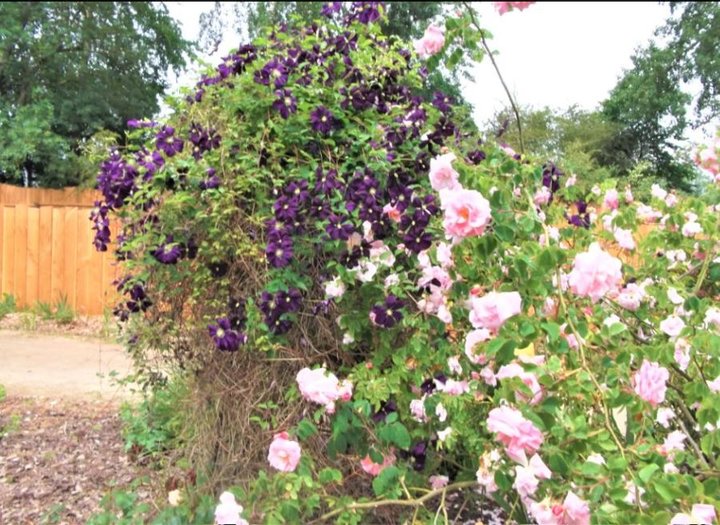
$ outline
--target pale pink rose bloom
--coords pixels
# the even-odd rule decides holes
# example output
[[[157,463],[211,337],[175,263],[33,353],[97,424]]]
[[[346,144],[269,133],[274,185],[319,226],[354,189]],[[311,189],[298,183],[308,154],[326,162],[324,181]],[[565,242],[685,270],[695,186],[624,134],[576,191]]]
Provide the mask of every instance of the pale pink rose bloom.
[[[663,472],[667,474],[677,474],[679,473],[679,469],[672,463],[668,462],[667,461],[663,467]]]
[[[681,233],[682,231],[683,236],[688,237],[692,237],[703,232],[702,226],[699,223],[690,221],[692,222],[686,222],[682,227]]]
[[[713,393],[717,393],[720,392],[720,376],[717,377],[717,378],[712,381],[708,382],[708,386]]]
[[[469,315],[469,319],[474,328],[485,328],[496,334],[506,320],[521,313],[522,309],[522,300],[519,292],[496,292],[492,291],[480,298],[474,297],[470,298],[471,307],[471,311]]]
[[[653,184],[651,187],[651,195],[659,200],[663,200],[665,199],[667,195],[667,191],[665,190],[657,184]]]
[[[343,401],[348,401],[352,398],[353,388],[353,384],[348,380],[343,380],[339,385],[338,392],[339,398]]]
[[[608,209],[616,210],[619,206],[619,198],[617,190],[613,189],[610,189],[606,191],[604,198],[604,204]]]
[[[289,439],[287,432],[282,432],[275,435],[273,441],[270,446],[268,456],[268,460],[271,466],[276,469],[283,472],[293,472],[296,468],[299,462],[301,455],[301,448],[298,442]]]
[[[674,358],[677,363],[682,371],[684,371],[688,368],[690,361],[690,355],[691,345],[683,338],[678,338],[675,343],[674,354]]]
[[[577,295],[590,297],[592,301],[596,302],[609,292],[617,289],[622,279],[622,264],[620,260],[612,256],[603,250],[598,243],[592,243],[588,251],[576,255],[573,264],[573,269],[568,278],[570,289]]]
[[[399,223],[401,219],[402,213],[397,207],[388,203],[383,208],[383,213],[387,215],[393,222]]]
[[[556,302],[553,298],[547,297],[544,302],[542,310],[544,315],[548,317],[553,317],[557,314],[558,306]]]
[[[675,338],[680,335],[685,326],[684,322],[679,316],[672,315],[660,322],[660,328],[662,332],[663,332],[671,338]]]
[[[575,185],[577,181],[577,175],[574,173],[566,180],[565,184],[565,188],[569,188]]]
[[[635,311],[640,307],[642,300],[646,295],[645,291],[641,287],[634,283],[629,283],[619,294],[616,299],[619,305],[625,309]]]
[[[717,148],[712,146],[706,146],[700,151],[696,155],[695,161],[698,166],[714,175],[718,175],[720,172],[720,162],[718,161]]]
[[[714,505],[704,504],[694,504],[692,507],[691,514],[697,518],[703,523],[713,523],[716,519],[716,513]]]
[[[530,372],[526,372],[521,366],[516,363],[511,363],[501,367],[495,377],[499,380],[518,377],[531,391],[533,395],[529,402],[532,405],[536,404],[542,400],[543,396],[543,390],[539,383],[535,374]],[[527,401],[527,397],[520,392],[516,392],[517,398],[523,401]]]
[[[679,305],[684,303],[684,299],[680,295],[676,289],[672,287],[670,287],[667,292],[667,296],[670,301],[675,305]]]
[[[383,456],[383,463],[381,464],[375,463],[368,455],[360,461],[361,466],[364,471],[372,476],[376,476],[380,474],[385,468],[394,464],[396,459],[395,455],[391,451],[387,456]]]
[[[480,376],[484,382],[488,385],[493,387],[497,385],[497,380],[494,373],[493,368],[489,365],[483,368],[480,373]]]
[[[384,281],[384,287],[387,288],[399,284],[400,280],[398,275],[394,273],[387,276]]]
[[[621,248],[629,250],[634,250],[636,246],[631,231],[626,229],[619,228],[615,228],[614,232],[614,236],[616,241]]]
[[[665,199],[665,202],[666,206],[670,207],[674,207],[678,202],[678,198],[676,194],[674,193],[669,193]]]
[[[676,415],[672,409],[663,407],[658,409],[656,418],[656,422],[665,428],[669,428],[669,421]]]
[[[440,52],[444,46],[445,42],[445,39],[443,30],[433,24],[430,24],[421,39],[414,41],[415,52],[422,58],[427,58]]]
[[[552,194],[548,187],[542,186],[535,194],[533,200],[535,204],[539,206],[549,204]]]
[[[630,188],[628,186],[625,191],[624,196],[626,203],[630,204],[634,201],[634,197]]]
[[[452,432],[452,428],[450,427],[446,427],[446,428],[437,432],[438,439],[442,442],[446,441]]]
[[[521,466],[515,466],[515,480],[512,486],[522,498],[527,498],[534,495],[537,490],[539,483],[538,479],[530,468]]]
[[[535,3],[533,0],[529,2],[493,2],[493,4],[497,10],[500,15],[504,14],[515,9],[521,11],[527,8],[531,5]]]
[[[347,391],[352,392],[352,385],[346,381],[341,386],[337,377],[323,368],[312,370],[305,368],[298,372],[296,379],[301,393],[304,399],[318,404],[325,405],[326,411],[330,413],[334,412],[335,402],[336,401],[347,396]]]
[[[510,458],[519,463],[524,464],[527,460],[526,454],[534,454],[543,442],[543,435],[537,427],[517,410],[503,405],[490,411],[487,422],[488,430],[497,434],[496,439],[505,445],[506,452]]]
[[[669,378],[669,374],[668,370],[657,363],[644,360],[639,370],[633,376],[632,381],[635,393],[644,400],[649,402],[654,407],[656,407],[665,400],[665,395],[667,387],[666,384]]]
[[[440,422],[445,422],[447,419],[448,414],[447,411],[442,403],[438,403],[435,410],[435,414],[438,418]],[[436,382],[436,385],[438,385],[438,382]]]
[[[326,298],[339,298],[345,293],[346,289],[345,284],[341,281],[339,277],[337,277],[331,281],[325,282],[325,290]]]
[[[714,506],[705,504],[694,504],[690,515],[682,513],[676,514],[671,520],[670,525],[706,525],[714,523],[716,519],[716,515]]]
[[[452,379],[447,379],[444,384],[436,380],[436,384],[438,391],[451,395],[455,396],[463,394],[469,392],[469,383],[465,380],[461,381],[457,381]]]
[[[550,470],[538,454],[534,454],[529,461],[528,466],[532,471],[537,478],[542,479],[549,479],[553,476]]]
[[[437,259],[443,269],[454,267],[454,263],[452,255],[452,245],[442,242],[440,242],[437,247],[436,252]]]
[[[415,399],[410,402],[410,411],[412,416],[416,421],[421,422],[427,422],[428,419],[425,411],[424,402],[424,398],[420,399]]]
[[[451,356],[448,360],[448,367],[451,373],[458,375],[462,374],[463,370],[461,365],[459,361],[459,356]]]
[[[482,235],[491,220],[490,203],[478,191],[462,189],[444,190],[440,192],[441,206],[444,212],[443,223],[445,233],[448,237],[461,238]]]
[[[459,174],[453,168],[451,163],[456,159],[455,153],[448,153],[436,157],[430,160],[430,166],[429,177],[432,189],[439,191],[444,189],[451,190],[462,189],[458,180]]]
[[[661,454],[668,457],[670,461],[673,461],[674,457],[676,451],[681,451],[685,450],[684,440],[688,438],[683,432],[675,430],[669,434],[664,441],[659,450]]]
[[[560,520],[562,516],[557,515],[563,513],[562,512],[562,505],[553,505],[546,499],[540,502],[537,502],[528,498],[525,504],[530,514],[538,525],[563,525]],[[557,510],[558,514],[553,511]]]
[[[604,458],[601,454],[597,453],[592,453],[594,454],[589,455],[587,459],[588,462],[594,463],[600,465],[605,465],[606,463],[605,459]]]
[[[704,324],[706,328],[711,328],[711,325],[714,325],[715,329],[720,328],[720,309],[713,307],[709,307],[705,314],[704,320]]]
[[[637,209],[637,218],[646,223],[653,222],[657,220],[664,215],[650,206],[643,204],[638,204]]]
[[[433,490],[437,490],[443,488],[448,485],[449,479],[447,476],[439,475],[434,475],[429,477],[430,486]]]
[[[562,505],[564,510],[562,525],[590,525],[590,511],[588,503],[580,498],[571,491],[569,491]]]
[[[486,494],[493,494],[498,488],[494,479],[494,473],[501,458],[497,450],[493,450],[489,452],[485,452],[480,458],[479,467],[476,473],[477,482],[483,487]]]
[[[240,515],[243,511],[243,507],[236,502],[235,497],[232,493],[226,491],[221,494],[220,501],[215,510],[215,523],[218,525],[248,525],[247,521],[243,519]]]
[[[454,282],[447,270],[439,266],[425,266],[422,270],[422,274],[418,281],[418,286],[424,288],[428,286],[433,287],[438,287],[440,290],[445,291],[449,290],[452,286]],[[434,284],[435,281],[440,284]]]

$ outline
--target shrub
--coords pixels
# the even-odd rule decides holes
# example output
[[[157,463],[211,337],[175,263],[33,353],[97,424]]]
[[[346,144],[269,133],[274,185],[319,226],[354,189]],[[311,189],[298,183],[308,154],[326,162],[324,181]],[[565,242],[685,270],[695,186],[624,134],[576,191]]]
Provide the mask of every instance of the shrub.
[[[137,130],[123,155],[114,151],[102,167],[99,183],[105,199],[95,210],[98,248],[108,247],[108,215],[115,212],[125,223],[117,252],[131,274],[117,285],[126,298],[115,312],[131,326],[130,349],[151,380],[154,358],[192,371],[193,422],[204,446],[195,448],[191,459],[214,474],[215,485],[237,483],[235,494],[248,508],[246,515],[264,523],[381,520],[382,510],[402,500],[414,519],[428,521],[445,510],[445,494],[475,486],[516,521],[546,523],[668,522],[675,513],[705,513],[716,504],[720,374],[716,187],[701,198],[680,199],[656,186],[649,206],[611,189],[582,192],[555,167],[467,134],[450,102],[440,93],[429,102],[413,96],[428,68],[457,64],[465,47],[478,58],[480,33],[471,16],[447,19],[444,51],[420,63],[404,42],[384,39],[372,23],[382,15],[379,3],[367,2],[304,29],[281,28],[235,52],[202,81],[166,124]],[[268,456],[278,472],[247,479]],[[383,517],[395,522],[412,517],[393,515]]]

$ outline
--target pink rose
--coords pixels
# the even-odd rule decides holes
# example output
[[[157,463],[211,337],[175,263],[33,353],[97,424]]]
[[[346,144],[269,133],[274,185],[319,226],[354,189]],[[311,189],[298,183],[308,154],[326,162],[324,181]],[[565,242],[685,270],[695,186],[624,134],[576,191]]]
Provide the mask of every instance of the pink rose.
[[[660,330],[673,339],[680,335],[685,326],[684,322],[679,316],[672,315],[660,322]]]
[[[536,404],[543,399],[543,391],[535,374],[530,372],[526,372],[518,363],[511,363],[501,367],[495,377],[500,380],[510,378],[518,378],[529,388],[533,395],[529,402],[532,405]],[[528,401],[526,396],[520,392],[516,392],[517,398],[523,401]]]
[[[720,392],[720,376],[718,376],[718,377],[708,383],[708,386],[713,393],[716,393]]]
[[[564,525],[590,525],[590,511],[588,503],[580,498],[571,491],[569,491],[562,505],[563,511],[563,520],[560,522]]]
[[[341,385],[338,379],[334,374],[327,372],[325,368],[321,368],[313,370],[305,368],[298,372],[296,378],[300,392],[304,399],[325,406],[328,413],[333,413],[335,408],[335,402],[339,399],[346,401],[352,396],[352,384],[346,380]]]
[[[608,209],[616,210],[619,206],[619,198],[617,190],[613,189],[610,189],[606,191],[604,198],[604,204]]]
[[[469,385],[467,381],[457,381],[452,379],[448,379],[443,383],[436,381],[438,391],[443,392],[450,395],[456,396],[465,393],[469,392]]]
[[[394,464],[396,459],[393,453],[389,453],[387,456],[383,456],[383,463],[381,464],[376,463],[371,459],[369,455],[365,456],[361,461],[361,466],[364,471],[369,474],[373,476],[377,476],[387,467]]]
[[[301,455],[301,448],[298,442],[289,439],[287,432],[282,432],[275,435],[273,441],[270,446],[268,456],[268,460],[271,466],[276,469],[283,472],[293,472],[296,468],[299,462]]]
[[[218,525],[248,525],[247,521],[243,519],[240,515],[243,511],[243,507],[236,502],[235,497],[232,493],[226,491],[220,495],[220,504],[217,505],[215,512],[215,523]]]
[[[533,200],[535,204],[539,206],[549,204],[552,194],[548,188],[543,185],[535,194]]]
[[[634,374],[632,381],[635,393],[644,400],[649,402],[654,407],[656,407],[665,400],[666,383],[669,378],[669,374],[668,370],[657,363],[644,360],[639,371]]]
[[[715,522],[716,518],[716,515],[714,506],[705,504],[694,504],[690,515],[680,513],[675,515],[671,520],[670,525],[693,525],[700,524],[707,525]]]
[[[614,236],[616,241],[622,249],[633,250],[635,249],[635,242],[633,238],[632,233],[630,230],[619,228],[615,228],[614,232]]]
[[[577,254],[574,260],[572,272],[568,275],[568,282],[571,290],[577,295],[590,297],[595,303],[610,291],[616,290],[622,279],[622,264],[620,260],[603,251],[598,243],[593,243],[587,252]]]
[[[445,189],[453,190],[462,188],[458,180],[459,174],[453,169],[451,164],[456,158],[455,154],[451,153],[447,153],[436,157],[430,160],[430,165],[429,178],[433,189],[437,191]]]
[[[444,212],[443,225],[445,232],[448,237],[462,238],[482,235],[491,220],[490,204],[479,192],[472,190],[457,189],[453,190],[444,190],[440,192],[441,206]]]
[[[414,42],[415,52],[423,59],[427,58],[440,52],[444,46],[445,40],[443,30],[431,23],[426,30],[422,38]]]
[[[506,452],[510,458],[519,463],[527,463],[527,454],[534,454],[543,442],[543,435],[537,427],[517,410],[506,406],[502,406],[489,411],[487,424],[488,430],[497,434],[496,439],[505,445]]]
[[[475,297],[470,298],[471,311],[468,317],[474,328],[485,328],[496,334],[505,321],[510,318],[522,312],[522,299],[518,292],[491,292],[479,298]]]
[[[401,219],[402,213],[401,211],[397,209],[396,205],[392,205],[388,203],[383,208],[383,213],[387,215],[389,219],[394,222],[399,223]]]
[[[677,430],[670,433],[666,438],[660,447],[659,451],[662,455],[667,457],[672,462],[676,451],[681,451],[685,450],[684,440],[688,437],[682,432]]]
[[[433,490],[438,490],[448,485],[449,479],[447,476],[438,475],[434,475],[429,478],[430,484]]]
[[[502,15],[512,10],[516,9],[521,11],[527,8],[536,2],[493,2],[493,4],[497,10],[500,15]]]

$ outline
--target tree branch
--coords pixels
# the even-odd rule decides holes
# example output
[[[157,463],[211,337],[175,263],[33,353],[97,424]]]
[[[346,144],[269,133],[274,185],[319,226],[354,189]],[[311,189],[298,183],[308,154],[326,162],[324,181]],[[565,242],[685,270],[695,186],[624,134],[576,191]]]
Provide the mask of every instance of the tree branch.
[[[517,106],[507,86],[486,40],[482,29],[476,19],[472,5],[468,2],[462,2],[463,6],[468,10],[472,22],[479,34],[480,34],[481,42],[488,56],[505,91],[515,116],[518,133],[521,154],[525,154],[524,144],[520,114]]]

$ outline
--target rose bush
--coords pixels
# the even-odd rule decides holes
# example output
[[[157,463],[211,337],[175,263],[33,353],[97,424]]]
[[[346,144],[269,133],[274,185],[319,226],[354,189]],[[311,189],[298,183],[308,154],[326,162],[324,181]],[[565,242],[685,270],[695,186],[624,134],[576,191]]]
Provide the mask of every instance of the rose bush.
[[[479,34],[468,15],[446,20],[444,32],[433,26],[412,54],[407,43],[384,39],[375,26],[384,8],[377,2],[355,2],[349,10],[336,3],[325,6],[326,20],[301,29],[281,28],[239,49],[202,81],[165,126],[139,129],[123,153],[114,152],[103,165],[98,182],[106,200],[95,209],[98,248],[108,247],[110,213],[124,220],[117,251],[131,275],[117,284],[125,297],[116,314],[130,323],[131,344],[138,362],[148,370],[151,353],[201,373],[209,367],[218,375],[238,358],[255,374],[282,361],[290,380],[274,383],[284,410],[263,430],[263,457],[274,467],[272,475],[260,470],[254,482],[232,488],[251,523],[363,522],[365,515],[406,500],[416,520],[430,520],[444,510],[446,492],[481,493],[502,508],[508,520],[549,524],[692,522],[692,515],[714,520],[720,485],[720,413],[717,396],[720,379],[718,189],[711,186],[702,196],[669,199],[661,187],[647,205],[609,185],[584,195],[555,164],[537,162],[463,130],[462,116],[442,92],[427,101],[415,95],[430,67],[458,62],[457,49],[479,58]],[[705,153],[697,161],[710,171],[716,167]],[[356,479],[375,495],[356,491]]]

